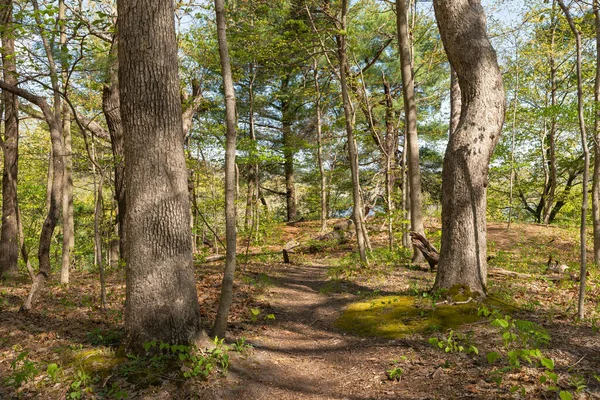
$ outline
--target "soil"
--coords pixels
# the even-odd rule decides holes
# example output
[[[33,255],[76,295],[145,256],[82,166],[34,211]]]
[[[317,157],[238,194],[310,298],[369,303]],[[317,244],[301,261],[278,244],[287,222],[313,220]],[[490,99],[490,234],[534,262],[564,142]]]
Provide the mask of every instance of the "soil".
[[[391,265],[371,268],[361,273],[331,277],[331,269],[352,248],[347,245],[310,255],[294,254],[291,264],[284,264],[279,257],[241,262],[228,339],[231,344],[242,337],[254,347],[240,354],[231,352],[231,363],[225,376],[214,375],[208,382],[166,379],[155,386],[141,387],[123,380],[117,382],[135,399],[337,399],[341,400],[392,399],[496,399],[500,398],[555,399],[559,391],[569,391],[576,399],[600,398],[600,336],[596,324],[600,279],[595,271],[590,278],[587,302],[589,319],[584,322],[574,321],[577,282],[554,282],[541,279],[522,280],[511,277],[494,278],[489,289],[499,299],[513,305],[512,318],[535,322],[547,330],[552,340],[540,349],[546,357],[554,359],[557,385],[541,384],[540,377],[548,372],[537,363],[522,362],[520,368],[505,371],[500,382],[494,379],[500,369],[507,366],[506,358],[492,365],[485,356],[491,352],[506,353],[500,331],[485,318],[457,329],[465,340],[477,347],[478,354],[457,351],[445,352],[427,342],[430,337],[444,338],[447,332],[433,331],[392,340],[373,337],[362,337],[336,329],[335,322],[347,305],[364,299],[400,295],[422,296],[431,286],[435,275],[425,266],[405,266]],[[30,358],[42,364],[54,361],[65,367],[65,377],[74,372],[61,352],[74,347],[95,348],[89,332],[119,331],[124,290],[122,274],[111,274],[108,311],[104,312],[86,302],[98,298],[94,275],[83,276],[68,290],[52,285],[43,296],[44,309],[25,315],[15,312],[28,287],[25,281],[0,287],[4,303],[0,318],[0,378],[11,374],[11,363],[22,349],[28,349]],[[539,275],[543,275],[548,251],[568,262],[575,249],[567,231],[519,224],[509,235],[500,224],[490,224],[489,235],[491,265]],[[198,287],[205,322],[213,321],[220,279],[220,263],[212,263],[198,268]],[[39,376],[21,389],[21,398],[63,399],[69,391],[69,382],[52,385]],[[286,228],[280,240],[283,244],[291,237],[310,237],[317,225],[307,223]],[[14,398],[14,390],[0,384],[0,398]],[[390,380],[385,372],[394,369],[401,372],[400,380]],[[101,395],[97,386],[86,398],[114,398]],[[111,384],[112,375],[95,386]],[[385,243],[384,232],[372,240]]]

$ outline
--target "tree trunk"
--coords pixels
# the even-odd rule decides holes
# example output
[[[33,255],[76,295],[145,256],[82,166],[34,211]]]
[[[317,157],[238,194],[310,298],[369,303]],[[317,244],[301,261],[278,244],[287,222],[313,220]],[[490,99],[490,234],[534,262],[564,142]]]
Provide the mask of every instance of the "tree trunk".
[[[348,4],[347,0],[342,0],[341,9],[341,29],[342,33],[336,36],[338,50],[340,83],[344,108],[348,150],[350,167],[353,187],[352,193],[353,197],[353,219],[357,236],[358,250],[360,257],[362,263],[366,265],[368,262],[366,248],[366,241],[364,235],[362,211],[362,204],[360,188],[358,153],[353,131],[353,112],[351,107],[346,78],[346,74],[348,62],[347,58],[346,45],[347,13]]]
[[[64,145],[64,170],[62,207],[63,225],[62,258],[62,263],[60,280],[61,284],[69,284],[69,273],[71,261],[71,254],[74,248],[74,221],[73,198],[72,161],[71,119],[71,112],[70,107],[65,100],[62,105],[61,120],[62,118],[62,129]],[[65,20],[65,0],[59,0],[59,8],[58,23],[60,30],[60,34],[59,41],[63,55],[68,54],[66,29]],[[68,64],[67,60],[64,56],[61,60],[62,73],[63,93],[67,93],[68,71]]]
[[[442,40],[451,65],[457,73],[462,96],[462,110],[460,120],[448,143],[443,165],[442,188],[442,237],[439,267],[433,289],[450,288],[456,285],[466,285],[473,292],[485,295],[487,278],[486,201],[489,161],[500,134],[504,119],[505,99],[501,73],[497,61],[496,54],[487,37],[485,14],[479,0],[434,0],[434,8]]]
[[[577,81],[578,119],[581,137],[581,141],[584,157],[584,163],[582,197],[581,213],[580,232],[580,283],[578,305],[578,317],[580,320],[584,318],[584,302],[586,283],[587,268],[586,261],[586,227],[588,202],[589,158],[589,151],[587,143],[587,136],[584,117],[584,108],[582,68],[582,53],[581,34],[574,23],[568,9],[562,0],[557,0],[566,17],[572,32],[576,39],[576,44],[577,56],[576,61]]]
[[[410,43],[408,35],[407,16],[406,0],[396,0],[397,18],[397,26],[403,88],[403,92],[405,115],[405,127],[407,138],[408,171],[410,190],[411,224],[411,231],[417,232],[424,235],[424,230],[422,214],[422,199],[418,141],[417,132],[417,126],[416,103],[414,89],[414,79],[412,69],[412,57],[410,49]],[[413,246],[413,255],[412,262],[416,263],[423,260],[423,256],[417,247]]]
[[[226,136],[225,185],[225,198],[226,240],[227,244],[226,253],[226,262],[218,310],[213,329],[212,336],[223,338],[226,333],[228,316],[233,296],[233,286],[236,263],[236,217],[235,196],[236,192],[235,169],[236,137],[236,101],[226,34],[226,19],[224,7],[224,0],[215,0],[215,5],[217,21],[218,42],[225,98],[227,132]]]
[[[290,107],[291,103],[287,93],[289,86],[289,77],[285,77],[282,81],[281,87],[283,94],[281,102],[282,122],[282,135],[284,159],[284,164],[286,187],[286,195],[287,217],[288,222],[297,220],[297,211],[295,185],[294,162],[295,145],[292,130],[292,119]]]
[[[19,126],[18,111],[18,96],[7,91],[3,91],[4,113],[4,134],[0,139],[4,157],[2,187],[2,209],[0,239],[0,277],[4,275],[15,275],[17,271],[17,264],[19,252],[18,208],[17,193]],[[12,0],[1,0],[0,5],[0,22],[2,26],[2,54],[3,76],[5,82],[11,85],[16,85],[18,81],[15,59],[13,26],[12,21]]]
[[[183,145],[183,134],[173,2],[168,0],[123,0],[118,2],[119,28],[119,80],[121,115],[123,126],[126,164],[125,169],[127,210],[125,227],[126,237],[127,282],[125,314],[126,346],[136,352],[144,352],[143,344],[151,340],[173,343],[189,344],[196,340],[200,333],[200,316],[191,249],[190,213],[186,166]]]
[[[111,146],[113,155],[115,195],[117,203],[117,215],[119,239],[119,253],[122,260],[127,261],[126,246],[126,239],[125,218],[127,210],[127,204],[125,186],[125,156],[123,130],[123,124],[120,112],[120,100],[118,76],[118,70],[117,49],[118,43],[116,38],[112,45],[110,52],[112,62],[109,67],[107,72],[108,78],[103,88],[102,99],[102,107],[111,139]]]
[[[460,120],[461,106],[461,93],[457,75],[455,70],[452,67],[451,70],[450,109],[450,114],[449,137],[450,137],[457,127]]]
[[[395,115],[393,101],[389,84],[382,73],[386,107],[385,118],[386,126],[385,149],[386,177],[386,188],[385,193],[386,197],[388,220],[388,246],[390,251],[394,251],[394,213],[395,209],[394,198],[394,192],[396,176],[395,176],[397,167],[396,160],[396,152],[398,145],[398,131],[394,123]]]
[[[600,266],[600,8],[597,1],[594,1],[593,8],[595,18],[596,50],[596,72],[594,88],[594,102],[595,106],[594,133],[595,138],[594,143],[594,159],[593,182],[592,194],[594,250],[594,259],[597,266]]]
[[[325,232],[327,229],[327,202],[326,191],[327,181],[324,167],[322,149],[323,145],[322,132],[322,116],[321,103],[322,97],[320,89],[319,79],[318,62],[316,58],[313,58],[313,65],[316,95],[315,102],[316,119],[317,141],[317,160],[320,178],[320,218],[321,232]]]

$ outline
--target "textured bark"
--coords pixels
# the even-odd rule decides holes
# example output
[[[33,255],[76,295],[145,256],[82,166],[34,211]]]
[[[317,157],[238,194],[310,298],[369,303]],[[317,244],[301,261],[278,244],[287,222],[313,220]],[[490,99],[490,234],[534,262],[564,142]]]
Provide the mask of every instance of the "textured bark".
[[[397,25],[402,78],[405,116],[405,122],[407,142],[408,172],[408,181],[410,186],[411,230],[420,234],[424,234],[424,230],[422,212],[422,198],[417,127],[416,102],[414,88],[414,79],[412,69],[412,61],[410,41],[408,35],[407,11],[406,0],[396,0],[397,18]],[[417,247],[413,246],[413,255],[412,262],[419,262],[423,260],[423,256]]]
[[[594,163],[593,176],[592,199],[593,216],[594,258],[596,265],[600,265],[600,7],[597,1],[594,1],[593,8],[595,20],[596,61],[596,72],[594,88],[594,101],[595,105],[594,124]]]
[[[117,216],[119,239],[119,248],[120,258],[125,261],[127,260],[126,253],[126,241],[125,218],[127,208],[127,204],[125,188],[125,162],[123,128],[123,124],[120,112],[120,100],[118,76],[117,44],[117,39],[114,40],[110,53],[111,63],[108,70],[108,79],[103,88],[102,101],[102,107],[109,132],[114,164],[114,174],[115,196],[117,203]]]
[[[587,143],[587,136],[584,117],[582,63],[582,51],[581,34],[574,23],[569,11],[562,0],[557,0],[566,17],[572,32],[576,40],[576,49],[577,53],[576,62],[577,83],[578,117],[584,159],[584,163],[581,212],[580,229],[580,281],[578,305],[578,319],[584,319],[584,303],[587,271],[586,258],[586,240],[587,236],[586,231],[588,199],[589,161],[589,151]]]
[[[458,125],[460,119],[461,107],[461,93],[457,75],[455,71],[452,67],[451,70],[450,109],[450,114],[449,137],[455,131]]]
[[[226,261],[219,305],[213,329],[212,336],[224,338],[226,332],[228,316],[232,301],[234,275],[236,264],[236,216],[235,197],[236,191],[235,168],[236,138],[236,102],[226,35],[226,22],[224,6],[224,0],[215,0],[215,5],[217,21],[218,41],[225,99],[227,132],[226,136],[225,195],[226,239],[227,244],[226,253]]]
[[[126,346],[135,352],[143,352],[143,344],[150,340],[184,344],[194,342],[200,334],[200,315],[192,260],[188,187],[183,141],[182,114],[179,90],[178,67],[173,2],[169,0],[123,0],[118,2],[118,16],[119,44],[118,51],[119,71],[120,107],[123,126],[125,151],[125,180],[127,209],[125,219],[127,266],[125,322]]]
[[[353,220],[355,227],[357,238],[359,256],[363,264],[368,264],[366,248],[367,245],[364,234],[362,210],[363,210],[360,188],[358,153],[353,131],[353,112],[351,107],[346,74],[348,64],[346,48],[346,38],[345,33],[336,36],[337,45],[338,51],[340,84],[342,92],[342,97],[344,108],[346,133],[350,167],[353,187],[352,191],[353,199]],[[341,9],[341,31],[345,32],[347,28],[347,14],[348,4],[347,0],[342,0]]]
[[[460,120],[448,143],[443,166],[442,201],[442,236],[439,267],[434,286],[435,289],[450,288],[456,285],[465,285],[475,292],[485,295],[487,278],[486,203],[486,193],[490,157],[498,141],[504,119],[505,101],[502,79],[495,52],[487,38],[485,14],[479,0],[434,0],[434,8],[442,40],[451,65],[457,73],[462,96],[462,110]]]
[[[19,250],[18,210],[17,193],[19,127],[18,108],[18,97],[8,91],[3,91],[2,98],[4,105],[4,135],[0,139],[3,152],[2,209],[0,239],[0,276],[7,274],[12,275],[17,274],[17,265]],[[0,23],[2,31],[2,55],[3,75],[4,81],[11,85],[17,85],[17,72],[14,57],[14,34],[12,30],[12,0],[1,0],[0,5]]]

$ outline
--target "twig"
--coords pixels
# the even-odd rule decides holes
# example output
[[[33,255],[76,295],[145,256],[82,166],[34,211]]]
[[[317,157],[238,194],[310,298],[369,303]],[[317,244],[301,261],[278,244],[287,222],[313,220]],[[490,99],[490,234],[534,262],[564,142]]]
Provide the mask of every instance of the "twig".
[[[200,217],[207,227],[211,232],[224,249],[226,249],[226,247],[224,244],[212,228],[208,223],[204,217],[202,213],[199,209],[197,205],[193,202],[194,207]]]
[[[584,355],[574,364],[569,367],[569,369],[573,368],[577,365],[585,358],[587,354]]]
[[[450,302],[447,300],[441,301],[443,302],[436,303],[436,307],[438,305],[448,304],[451,305],[456,305],[467,304],[474,300],[473,299],[472,297],[469,297],[469,299],[465,301],[455,302]]]

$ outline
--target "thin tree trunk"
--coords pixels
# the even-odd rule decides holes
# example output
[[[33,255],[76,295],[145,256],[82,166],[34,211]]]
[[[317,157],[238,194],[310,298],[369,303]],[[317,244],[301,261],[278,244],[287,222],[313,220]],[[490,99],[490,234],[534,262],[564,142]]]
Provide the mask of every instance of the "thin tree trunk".
[[[442,236],[439,266],[434,289],[451,288],[457,285],[465,285],[474,293],[486,294],[487,279],[486,196],[489,162],[494,148],[498,141],[504,119],[505,99],[501,73],[497,61],[496,54],[487,37],[485,14],[479,0],[434,0],[434,8],[442,40],[451,65],[456,71],[462,95],[462,112],[457,128],[450,137],[444,160],[442,176]]]
[[[107,74],[108,78],[103,87],[102,100],[102,109],[107,125],[111,140],[111,146],[113,155],[114,169],[114,177],[115,195],[117,203],[117,215],[119,238],[119,253],[122,260],[127,261],[126,246],[127,239],[125,226],[126,222],[127,203],[125,185],[125,155],[123,129],[123,124],[120,111],[120,97],[118,75],[118,70],[117,49],[118,43],[116,37],[109,52],[111,63],[108,68]]]
[[[403,92],[405,115],[405,129],[407,137],[408,151],[408,171],[411,201],[411,230],[424,235],[424,230],[422,212],[422,200],[417,129],[416,103],[414,89],[414,79],[412,69],[412,58],[408,33],[406,0],[396,0],[397,18],[397,25],[402,78],[403,84]],[[413,254],[412,263],[423,261],[423,254],[413,245]]]
[[[69,272],[71,261],[71,254],[74,248],[74,221],[73,198],[72,159],[71,121],[71,112],[69,105],[65,102],[62,103],[62,129],[64,144],[64,170],[62,207],[63,225],[62,258],[61,274],[60,279],[61,284],[69,284]],[[65,57],[68,53],[66,29],[65,8],[65,0],[59,0],[59,6],[58,23],[60,30],[59,42],[61,46],[61,51],[63,56],[61,60],[63,92],[67,93],[68,69],[68,63]]]
[[[154,340],[170,343],[188,344],[195,342],[201,332],[199,307],[191,252],[190,209],[184,148],[176,36],[174,22],[174,3],[169,0],[120,0],[118,4],[119,47],[118,45],[120,105],[125,147],[125,179],[127,208],[125,229],[126,237],[127,284],[125,308],[125,346],[138,353],[144,352],[143,343]]]
[[[596,72],[594,88],[594,102],[595,106],[594,121],[594,163],[593,178],[592,197],[593,219],[594,253],[594,259],[597,266],[600,266],[600,8],[597,0],[594,0],[593,7],[595,20],[596,48]]]
[[[389,84],[386,79],[382,71],[382,78],[383,82],[386,106],[385,120],[386,124],[385,151],[386,175],[386,192],[385,190],[387,208],[388,222],[388,247],[390,251],[394,251],[394,216],[395,208],[393,199],[394,195],[396,164],[396,152],[398,144],[398,137],[397,130],[394,123],[394,113],[393,100]]]
[[[225,202],[226,236],[227,247],[225,268],[218,310],[212,332],[212,336],[223,338],[226,333],[228,316],[233,296],[233,286],[236,261],[236,218],[235,195],[235,164],[236,142],[236,102],[226,32],[226,21],[224,5],[224,0],[215,0],[218,40],[226,108],[226,117],[227,133],[226,137],[225,184]]]
[[[19,250],[18,209],[17,189],[18,167],[19,123],[18,112],[19,105],[17,96],[5,90],[2,94],[4,106],[4,137],[0,137],[0,145],[3,151],[2,208],[0,239],[0,277],[4,275],[16,275]],[[0,23],[2,27],[2,54],[3,76],[5,82],[11,85],[17,85],[18,81],[15,59],[15,48],[12,18],[13,5],[12,0],[1,0],[0,5]]]
[[[557,0],[565,15],[576,40],[577,57],[576,62],[577,80],[578,118],[581,137],[581,141],[584,157],[583,185],[582,194],[580,233],[580,282],[578,308],[578,318],[583,319],[585,315],[584,308],[584,302],[586,283],[587,266],[586,263],[586,228],[588,201],[589,159],[589,151],[587,143],[587,136],[584,117],[582,65],[582,53],[581,34],[575,25],[568,9],[562,0]]]
[[[366,246],[366,241],[364,235],[362,212],[362,205],[360,187],[358,156],[353,130],[353,112],[351,107],[346,78],[346,74],[348,63],[346,45],[347,14],[348,4],[347,0],[342,0],[341,7],[341,29],[342,33],[336,36],[338,51],[340,84],[341,86],[345,117],[345,123],[350,167],[353,187],[353,217],[357,238],[359,255],[362,263],[368,265]]]
[[[319,81],[318,61],[317,58],[313,58],[313,63],[314,81],[316,94],[315,101],[317,140],[317,160],[320,178],[320,218],[321,232],[325,232],[327,229],[327,202],[326,191],[327,181],[324,167],[322,150],[323,146],[322,129],[322,115],[321,102],[322,98]]]
[[[515,175],[515,146],[516,128],[518,106],[519,80],[519,71],[518,44],[517,42],[516,55],[516,82],[513,103],[512,128],[511,131],[511,147],[510,170],[509,193],[509,207],[507,229],[510,229],[513,215],[513,194]]]
[[[289,77],[285,76],[282,80],[281,87],[283,94],[281,101],[282,125],[282,137],[283,147],[286,190],[287,222],[297,220],[297,210],[295,184],[294,161],[295,145],[292,129],[291,102],[287,94],[289,87]]]
[[[409,188],[407,176],[407,137],[405,132],[403,139],[402,164],[401,172],[402,174],[401,186],[402,194],[402,245],[405,249],[411,246],[411,241],[409,235],[408,223],[410,218],[410,201]]]

